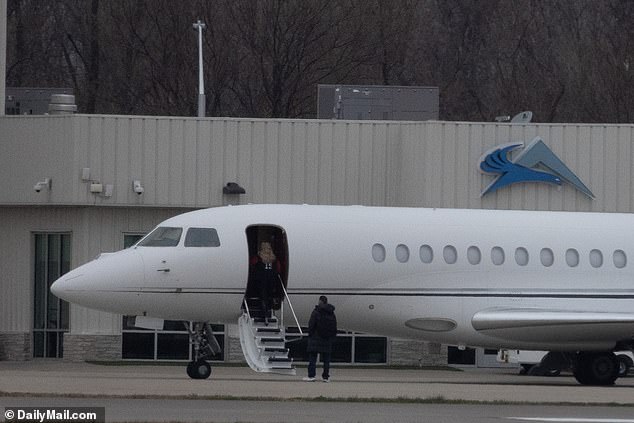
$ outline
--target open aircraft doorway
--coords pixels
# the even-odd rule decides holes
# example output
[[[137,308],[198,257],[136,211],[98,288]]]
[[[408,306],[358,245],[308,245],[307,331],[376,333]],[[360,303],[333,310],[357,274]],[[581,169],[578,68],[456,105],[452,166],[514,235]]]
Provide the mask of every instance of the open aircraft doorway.
[[[262,225],[247,226],[246,232],[249,256],[248,261],[249,270],[245,293],[245,301],[251,315],[255,317],[268,319],[280,309],[285,296],[284,291],[287,287],[288,279],[288,245],[285,231],[278,226]]]

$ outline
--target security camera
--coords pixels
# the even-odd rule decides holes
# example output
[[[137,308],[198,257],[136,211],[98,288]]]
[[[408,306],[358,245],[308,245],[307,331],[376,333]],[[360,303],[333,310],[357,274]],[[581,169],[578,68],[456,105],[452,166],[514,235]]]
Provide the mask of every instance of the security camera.
[[[133,180],[133,190],[137,195],[141,195],[144,193],[144,189],[139,180],[135,180],[134,182]]]
[[[40,181],[35,184],[33,188],[38,193],[42,191],[42,189],[50,189],[51,187],[52,182],[50,178],[46,178],[42,181]]]

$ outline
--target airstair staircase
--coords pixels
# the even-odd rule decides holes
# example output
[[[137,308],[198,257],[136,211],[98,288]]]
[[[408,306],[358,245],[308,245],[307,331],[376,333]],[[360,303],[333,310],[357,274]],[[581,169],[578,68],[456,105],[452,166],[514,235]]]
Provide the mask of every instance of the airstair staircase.
[[[293,364],[293,359],[289,357],[289,350],[286,346],[287,340],[283,316],[284,312],[283,303],[281,310],[281,320],[274,315],[265,319],[263,311],[258,308],[259,299],[244,299],[243,306],[243,312],[238,322],[241,347],[246,361],[253,371],[265,373],[274,373],[288,375],[296,375],[296,370]],[[297,326],[302,335],[300,326],[285,289],[284,292]]]
[[[246,360],[251,369],[257,372],[275,373],[289,375],[295,375],[296,371],[293,365],[293,359],[288,357],[289,349],[285,347],[286,337],[285,330],[278,319],[274,316],[268,319],[268,326],[263,317],[251,317],[250,313],[245,311],[239,319],[238,323],[242,350]]]

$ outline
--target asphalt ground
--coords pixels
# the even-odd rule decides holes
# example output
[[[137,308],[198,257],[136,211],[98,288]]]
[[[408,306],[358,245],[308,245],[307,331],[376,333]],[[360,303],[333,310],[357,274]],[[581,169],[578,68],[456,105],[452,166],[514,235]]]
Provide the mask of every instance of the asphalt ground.
[[[27,396],[89,398],[204,399],[222,400],[226,399],[327,401],[430,402],[472,402],[493,403],[627,405],[634,406],[634,377],[619,378],[614,386],[606,387],[581,386],[569,373],[556,377],[520,376],[515,369],[482,369],[440,370],[377,368],[346,368],[334,367],[331,372],[331,383],[301,381],[307,369],[299,367],[297,376],[283,376],[271,374],[258,374],[245,367],[214,366],[209,380],[192,380],[185,374],[185,366],[107,365],[41,360],[23,362],[0,362],[0,397],[22,397]]]
[[[93,410],[97,407],[103,407],[104,422],[158,422],[269,423],[322,423],[381,423],[390,422],[407,423],[412,422],[453,423],[457,422],[480,423],[556,422],[563,423],[634,423],[634,407],[620,406],[583,406],[491,404],[452,404],[353,402],[291,401],[207,400],[92,398],[0,397],[0,412],[11,410],[17,413],[19,409],[30,410],[35,407],[44,413],[46,409],[62,410],[72,407],[84,407]]]

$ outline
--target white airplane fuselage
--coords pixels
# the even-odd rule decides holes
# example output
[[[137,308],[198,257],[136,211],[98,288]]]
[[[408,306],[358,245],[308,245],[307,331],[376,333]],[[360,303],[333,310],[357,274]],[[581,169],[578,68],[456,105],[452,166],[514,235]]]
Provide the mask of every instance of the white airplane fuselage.
[[[426,340],[448,344],[480,347],[569,351],[598,351],[615,349],[617,343],[630,342],[634,336],[634,215],[618,214],[365,207],[357,206],[247,205],[193,211],[167,220],[158,226],[184,229],[177,246],[137,246],[103,256],[65,274],[51,288],[58,297],[87,307],[117,313],[169,319],[237,323],[249,275],[249,249],[246,228],[257,226],[280,228],[287,239],[287,292],[301,325],[305,325],[320,294],[326,295],[335,306],[340,328],[380,335]],[[184,237],[189,228],[215,228],[220,246],[208,247],[184,247]],[[294,326],[287,309],[287,325]]]

